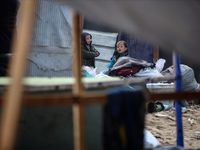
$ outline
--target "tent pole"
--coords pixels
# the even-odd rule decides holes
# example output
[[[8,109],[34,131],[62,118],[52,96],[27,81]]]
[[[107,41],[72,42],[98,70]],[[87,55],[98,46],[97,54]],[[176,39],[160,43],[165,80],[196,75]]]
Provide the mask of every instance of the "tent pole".
[[[153,57],[155,63],[156,62],[159,60],[159,45],[154,45],[154,57],[153,55],[154,59]]]
[[[77,97],[76,101],[73,105],[73,112],[74,138],[74,146],[75,150],[84,150],[85,148],[85,112],[83,103],[80,102],[83,100],[83,84],[81,80],[82,77],[81,72],[81,62],[82,64],[81,57],[81,34],[82,30],[81,17],[77,12],[74,12],[73,15],[73,26],[72,37],[73,56],[73,74],[75,78],[75,83],[73,87],[73,94],[76,98]]]
[[[22,96],[23,88],[22,81],[25,74],[26,66],[26,55],[27,57],[29,47],[33,24],[36,5],[37,0],[23,0],[21,4],[22,6],[22,10],[19,24],[18,37],[14,34],[14,42],[12,46],[12,52],[16,54],[11,61],[9,70],[12,81],[11,85],[9,86],[7,91],[5,94],[5,100],[6,98],[2,112],[1,124],[0,133],[1,131],[0,138],[0,149],[3,150],[10,150],[14,149],[15,139],[19,119],[22,100]]]
[[[176,100],[175,102],[176,114],[176,118],[177,134],[177,145],[180,146],[184,147],[183,134],[182,117],[182,111],[181,100]],[[180,61],[179,55],[178,55],[174,53],[173,53],[175,68],[174,67],[176,75],[175,86],[176,92],[181,92],[182,82],[181,76]]]

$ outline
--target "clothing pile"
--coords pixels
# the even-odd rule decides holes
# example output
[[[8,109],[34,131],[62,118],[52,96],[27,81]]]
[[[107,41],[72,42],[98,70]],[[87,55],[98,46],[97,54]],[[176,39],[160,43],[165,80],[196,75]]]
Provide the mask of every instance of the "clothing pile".
[[[146,68],[154,68],[155,66],[155,64],[153,63],[149,63],[146,61],[139,59],[128,57],[121,57],[121,59],[120,57],[109,72],[108,74],[111,76],[122,76],[124,77],[131,76],[140,71],[141,69]]]
[[[180,64],[180,66],[182,77],[182,91],[200,91],[200,86],[197,82],[195,78],[193,69],[186,65],[182,64]],[[160,73],[165,76],[169,75],[173,75],[174,74],[174,70],[173,68],[175,67],[171,66],[169,67],[165,70]]]
[[[103,150],[123,150],[144,149],[144,141],[143,143],[144,137],[144,130],[145,108],[145,102],[146,100],[144,95],[141,90],[137,90],[133,91],[133,90],[127,87],[116,87],[118,88],[113,88],[108,90],[107,92],[108,96],[108,103],[105,105],[103,118],[104,122],[103,127],[104,125],[103,132]]]

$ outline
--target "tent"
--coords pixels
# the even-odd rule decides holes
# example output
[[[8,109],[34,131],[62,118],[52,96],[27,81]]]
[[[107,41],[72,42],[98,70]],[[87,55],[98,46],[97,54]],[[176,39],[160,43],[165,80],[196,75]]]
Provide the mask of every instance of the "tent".
[[[8,99],[7,104],[5,110],[5,115],[3,115],[2,128],[2,138],[2,142],[1,146],[7,149],[12,149],[14,137],[17,121],[19,114],[20,106],[22,98],[22,84],[20,84],[22,80],[25,63],[25,57],[27,53],[28,41],[29,34],[30,36],[31,22],[33,21],[35,1],[24,1],[24,12],[31,12],[29,13],[22,13],[23,15],[21,23],[26,26],[20,26],[21,36],[20,40],[16,41],[16,51],[19,51],[18,55],[13,60],[12,64],[15,64],[11,71],[11,75],[13,83],[9,88],[6,94],[6,98]],[[102,12],[103,14],[107,13],[108,18],[106,17],[104,18],[110,19],[114,13],[119,16],[110,21],[110,25],[113,24],[117,28],[122,29],[127,32],[130,31],[130,33],[137,34],[141,33],[143,37],[145,32],[149,37],[151,39],[150,33],[154,33],[154,30],[149,30],[154,28],[150,24],[146,25],[150,28],[148,31],[144,26],[141,21],[141,28],[139,28],[139,24],[133,23],[129,16],[125,16],[128,14],[132,16],[130,12],[135,9],[128,9],[134,2],[127,2],[123,5],[122,1],[115,1],[109,0],[111,1],[105,1],[101,2],[95,1],[94,2],[90,1],[94,6],[92,8],[88,1],[84,1],[84,4],[79,1],[81,5],[76,6],[74,2],[70,1],[63,1],[64,3],[68,3],[72,6],[76,7],[81,13],[81,9],[77,7],[80,6],[83,10],[85,7],[85,14],[93,18],[89,15],[89,11],[97,9],[99,10],[102,9],[99,13],[94,13],[97,19],[99,16],[99,21],[106,22],[106,20],[100,18]],[[85,134],[82,134],[83,128],[81,122],[84,120],[80,117],[83,115],[83,107],[81,103],[77,104],[79,97],[76,96],[81,96],[81,91],[82,93],[81,86],[82,86],[80,78],[80,71],[78,70],[80,67],[80,61],[75,61],[75,71],[76,83],[73,89],[73,93],[75,97],[75,101],[71,101],[76,103],[74,110],[76,113],[76,126],[74,130],[77,134],[78,140],[77,145],[75,142],[76,149],[81,149],[83,142],[84,138],[80,138]],[[193,45],[191,41],[187,42],[182,38],[181,42],[177,42],[181,40],[174,41],[176,38],[172,36],[172,41],[168,37],[171,35],[180,35],[184,35],[189,32],[185,32],[185,34],[179,34],[179,32],[176,34],[171,34],[166,31],[162,30],[156,31],[154,36],[152,36],[152,41],[158,40],[159,44],[162,44],[172,48],[177,51],[182,51],[178,48],[190,46],[194,45],[194,48],[198,45],[196,40]],[[80,18],[76,13],[74,16],[74,21],[75,29],[80,28],[79,24]],[[109,7],[113,2],[114,8],[118,8],[113,10],[108,9],[113,12],[109,14],[108,11],[104,11],[103,9]],[[75,44],[75,56],[78,58],[80,55],[78,49],[79,44]],[[78,37],[80,30],[75,34],[74,43],[80,41]],[[127,14],[120,11],[120,7],[122,10],[126,9]],[[124,23],[124,21],[119,19],[124,17],[127,24]],[[194,2],[194,7],[198,7],[197,2]],[[155,25],[155,29],[157,27],[159,30],[158,26]],[[85,6],[89,6],[87,10]],[[116,13],[118,9],[120,13]],[[165,36],[161,34],[166,33]],[[128,6],[126,8],[122,6]],[[158,31],[162,32],[160,34]],[[134,13],[137,14],[137,11]],[[165,42],[168,41],[168,43]],[[187,29],[189,28],[184,28]],[[143,33],[142,31],[143,28]],[[191,30],[194,31],[196,30]]]
[[[195,0],[187,1],[166,1],[168,0],[160,1],[134,1],[126,0],[128,1],[120,0],[94,0],[96,1],[86,0],[82,1],[78,0],[58,0],[63,4],[70,6],[82,14],[89,19],[98,23],[104,24],[127,33],[136,35],[155,44],[158,44],[163,47],[170,52],[174,51],[183,56],[189,60],[194,62],[200,64],[199,54],[200,42],[199,43],[200,35],[200,21],[199,17],[200,13],[200,2]]]

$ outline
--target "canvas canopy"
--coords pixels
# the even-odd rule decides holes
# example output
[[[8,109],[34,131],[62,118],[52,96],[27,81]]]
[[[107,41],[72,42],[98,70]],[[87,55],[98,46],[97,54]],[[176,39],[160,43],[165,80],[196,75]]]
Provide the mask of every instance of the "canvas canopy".
[[[195,0],[185,1],[187,0],[179,1],[171,1],[165,0],[159,1],[155,0],[149,1],[119,0],[59,0],[62,4],[70,6],[82,14],[89,19],[97,23],[104,24],[124,32],[138,36],[153,43],[154,44],[158,44],[163,47],[170,52],[174,51],[188,59],[200,64],[200,58],[199,60],[200,52],[200,18],[199,20],[200,12],[200,2]]]

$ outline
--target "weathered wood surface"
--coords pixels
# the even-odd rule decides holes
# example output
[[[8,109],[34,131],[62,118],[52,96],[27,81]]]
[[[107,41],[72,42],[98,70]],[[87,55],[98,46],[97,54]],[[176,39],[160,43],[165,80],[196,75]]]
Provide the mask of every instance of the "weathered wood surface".
[[[151,83],[154,83],[162,81],[174,80],[176,78],[173,76],[170,76],[166,77],[137,77],[121,79],[119,77],[101,78],[82,78],[82,81],[85,89],[103,88],[115,86],[126,85],[131,85]],[[40,78],[34,77],[36,78],[25,78],[23,81],[23,83],[25,87],[25,91],[43,91],[62,90],[67,90],[72,89],[73,84],[75,83],[74,78]],[[7,86],[12,81],[8,78],[0,78],[0,93],[4,92]]]
[[[73,121],[74,145],[74,149],[77,150],[85,150],[85,114],[84,116],[85,107],[81,104],[83,92],[83,84],[81,78],[82,77],[81,73],[81,69],[82,55],[80,50],[81,48],[81,39],[82,25],[81,21],[82,19],[80,15],[76,12],[73,12],[73,27],[72,34],[73,40],[72,44],[73,54],[73,74],[75,78],[75,84],[73,84],[73,88],[72,92],[74,96],[75,96],[80,100],[72,104],[73,112]]]
[[[57,106],[72,105],[73,103],[77,103],[79,100],[79,98],[74,96],[70,93],[57,92],[55,91],[56,92],[46,93],[31,93],[33,94],[28,93],[24,94],[22,98],[22,106],[25,107],[29,107],[48,106]],[[196,101],[200,101],[200,92],[184,92],[176,93],[172,92],[174,93],[146,93],[145,95],[148,101],[156,101],[173,100],[180,99],[178,100]],[[85,105],[89,105],[104,104],[107,102],[107,97],[103,91],[101,92],[96,92],[98,93],[93,92],[83,96],[81,102],[81,104]],[[0,107],[2,107],[2,104],[5,99],[4,100],[1,96],[0,99]]]

